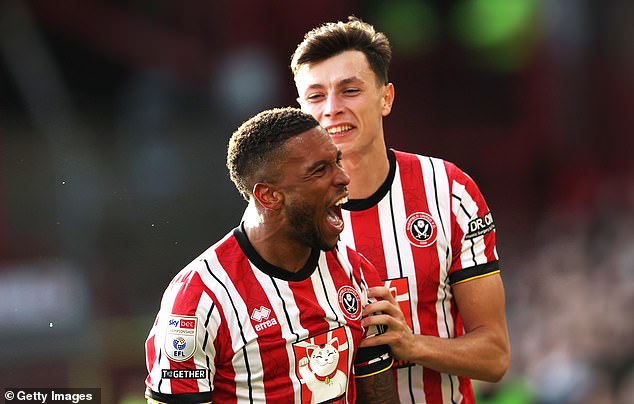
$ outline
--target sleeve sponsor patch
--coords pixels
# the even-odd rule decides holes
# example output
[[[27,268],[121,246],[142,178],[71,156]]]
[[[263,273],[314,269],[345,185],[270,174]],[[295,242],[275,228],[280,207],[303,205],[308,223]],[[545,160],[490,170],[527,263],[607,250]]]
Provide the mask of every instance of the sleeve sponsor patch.
[[[186,361],[194,355],[196,347],[197,317],[170,315],[164,320],[165,333],[165,337],[163,349],[167,356],[172,360],[178,362]]]
[[[489,212],[482,217],[477,217],[468,223],[468,232],[465,236],[465,240],[469,240],[486,234],[495,229],[491,212]]]

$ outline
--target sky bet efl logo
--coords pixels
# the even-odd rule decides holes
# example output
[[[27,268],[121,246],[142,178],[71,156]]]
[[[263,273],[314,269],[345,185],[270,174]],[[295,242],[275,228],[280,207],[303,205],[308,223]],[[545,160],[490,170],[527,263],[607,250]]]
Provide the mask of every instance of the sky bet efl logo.
[[[166,318],[166,329],[164,345],[164,350],[168,357],[174,361],[180,362],[185,361],[191,358],[196,350],[197,318],[193,317],[171,315]]]

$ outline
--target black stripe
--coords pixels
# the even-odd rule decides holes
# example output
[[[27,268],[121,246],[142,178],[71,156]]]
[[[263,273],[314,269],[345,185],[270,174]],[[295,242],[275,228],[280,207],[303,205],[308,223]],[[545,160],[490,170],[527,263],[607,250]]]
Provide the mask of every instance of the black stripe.
[[[270,275],[269,276],[269,277],[276,291],[278,297],[282,305],[286,320],[288,324],[290,330],[296,337],[296,343],[299,339],[299,334],[295,332],[292,326],[292,323],[286,306],[286,302],[285,300],[281,295],[281,293],[278,286],[276,282],[276,278]]]
[[[244,356],[246,369],[247,369],[247,379],[249,390],[249,398],[252,403],[253,399],[252,393],[253,394],[251,382],[251,372],[246,349],[247,343],[242,326],[239,320],[237,324],[240,330],[240,335],[242,339],[243,343],[242,351]],[[223,288],[227,294],[233,309],[235,315],[238,320],[239,316],[237,309],[229,292],[226,286],[220,280],[211,270],[208,261],[204,259],[205,264],[209,273]]]
[[[212,401],[212,393],[210,392],[191,393],[185,394],[165,394],[156,392],[146,387],[145,396],[157,401],[164,403],[179,403],[187,404],[208,403]]]
[[[209,356],[206,351],[206,347],[208,340],[209,335],[208,326],[210,319],[212,313],[213,313],[215,306],[215,302],[212,301],[212,304],[209,311],[204,325],[205,329],[205,336],[202,348],[203,352],[205,352],[205,356],[207,369],[210,369],[210,360]],[[211,385],[211,372],[207,372],[208,378],[207,378],[210,385]]]
[[[408,380],[409,388],[411,403],[415,404],[416,403],[413,391],[412,376],[412,372],[413,366],[409,366],[411,367],[408,367]]]
[[[158,358],[156,362],[158,364],[159,364],[162,356],[163,347],[160,348]],[[163,381],[162,377],[159,381],[158,385],[157,387],[160,392],[161,390],[161,386]],[[155,344],[156,342],[156,336],[155,338]]]
[[[473,217],[467,211],[465,207],[462,203],[462,199],[458,196],[452,193],[452,197],[456,198],[460,203],[459,204],[460,207],[463,211],[469,220]],[[470,239],[471,243],[470,250],[472,254],[472,260],[474,265],[476,265],[477,264],[475,251],[474,248],[475,243],[474,243],[473,239]]]
[[[215,302],[212,301],[212,304],[209,311],[204,324],[205,330],[205,336],[202,348],[204,352],[208,340],[209,332],[207,327],[209,323],[211,315],[212,314],[215,307]]]
[[[400,277],[404,277],[403,271],[403,267],[400,252],[400,248],[398,240],[398,235],[395,220],[395,214],[393,204],[393,197],[392,199],[393,194],[390,189],[389,196],[390,210],[392,221],[392,225],[393,235],[396,247],[397,257],[398,264]]]
[[[432,169],[432,173],[434,193],[436,207],[438,215],[440,219],[442,229],[445,240],[449,240],[448,239],[439,205],[439,193],[437,183],[435,167],[431,158],[429,158],[429,162]],[[443,296],[442,300],[443,320],[446,330],[447,336],[451,335],[449,325],[447,319],[448,319],[448,315],[446,311],[446,301],[448,297],[446,286],[442,287]],[[453,402],[454,390],[454,386],[453,379],[450,375],[446,375],[449,377],[450,385],[451,396]],[[445,259],[450,263],[451,255],[449,247],[450,243],[448,243],[448,246],[445,252]],[[444,282],[445,286],[447,283],[447,279],[445,276]]]
[[[323,277],[320,265],[318,263],[317,268],[317,270],[319,275],[322,286],[327,303],[335,317],[335,322],[340,323],[338,316],[331,303],[327,292],[325,283]]]
[[[458,282],[469,279],[479,276],[488,274],[499,270],[499,264],[498,259],[487,263],[478,265],[460,270],[453,273],[449,276],[449,281],[452,285]]]

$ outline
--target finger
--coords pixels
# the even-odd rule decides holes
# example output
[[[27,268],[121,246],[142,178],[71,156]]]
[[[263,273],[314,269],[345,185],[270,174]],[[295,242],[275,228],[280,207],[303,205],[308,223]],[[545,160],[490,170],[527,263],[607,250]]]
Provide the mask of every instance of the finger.
[[[383,286],[376,286],[368,289],[368,297],[373,298],[378,298],[381,300],[385,300],[396,303],[396,301],[391,293],[388,288],[387,288]]]

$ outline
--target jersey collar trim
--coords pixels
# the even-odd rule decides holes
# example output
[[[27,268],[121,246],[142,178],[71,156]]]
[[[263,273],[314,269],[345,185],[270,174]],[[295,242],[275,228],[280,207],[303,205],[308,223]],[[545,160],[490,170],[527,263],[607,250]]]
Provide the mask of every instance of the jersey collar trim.
[[[389,170],[387,178],[382,185],[378,188],[376,192],[366,199],[352,199],[342,205],[342,208],[349,211],[362,211],[370,208],[378,204],[388,193],[392,185],[395,176],[396,168],[396,157],[392,149],[387,149],[387,155],[389,163]]]
[[[313,273],[317,267],[320,253],[320,249],[313,249],[309,258],[304,266],[297,272],[293,273],[269,263],[260,256],[248,239],[244,227],[244,223],[241,223],[240,226],[234,229],[233,233],[240,247],[249,260],[253,263],[255,267],[268,275],[282,280],[298,282],[308,279]]]

